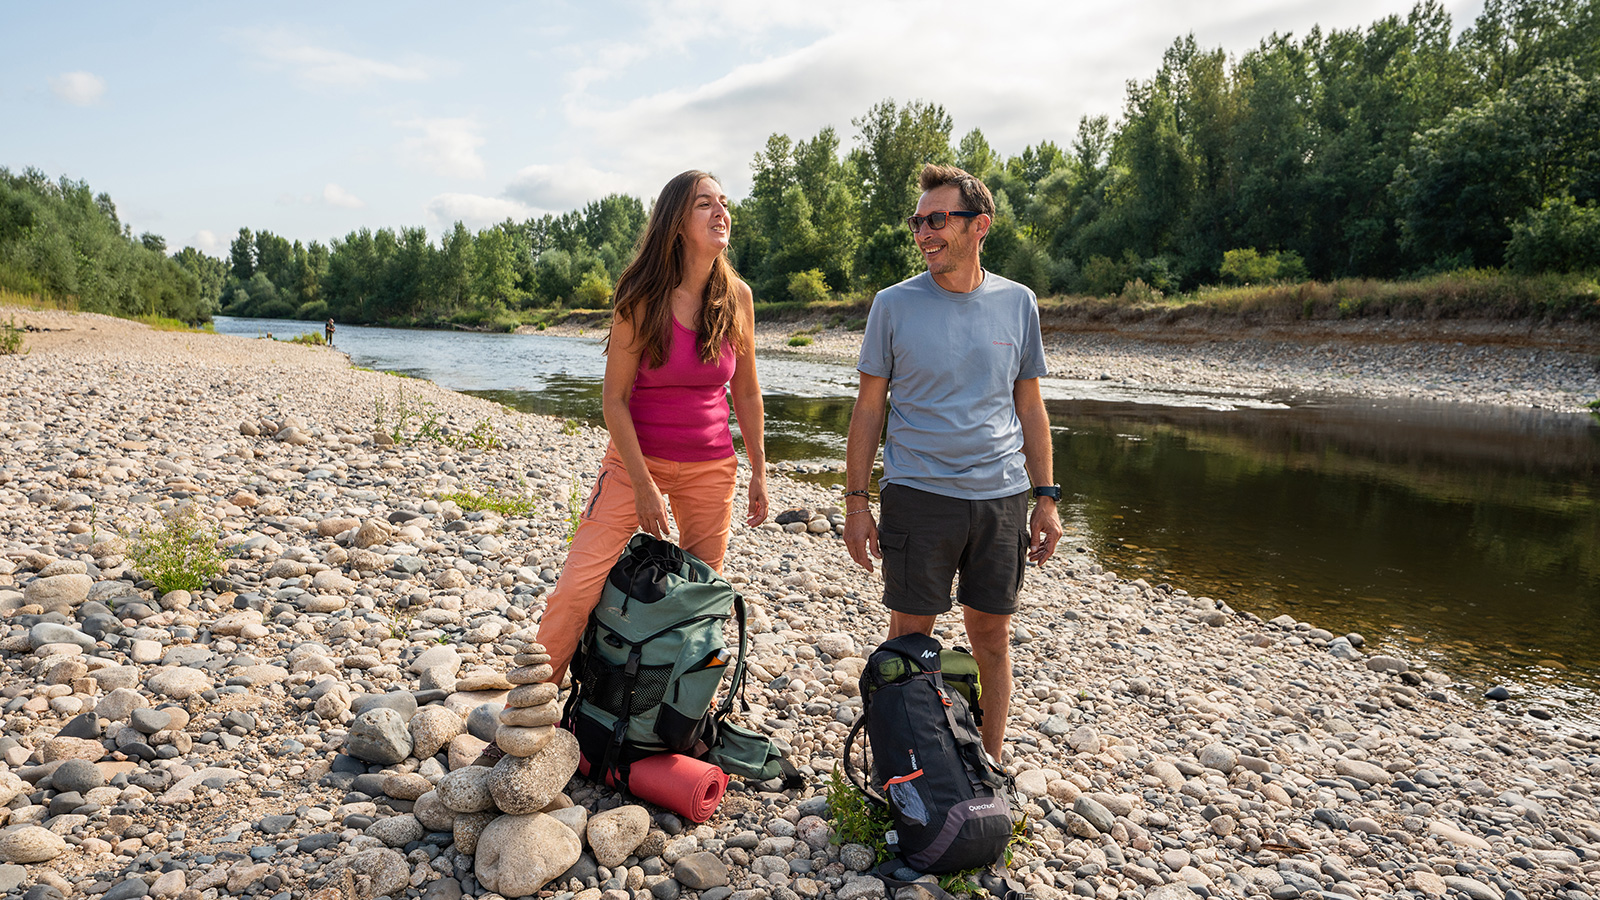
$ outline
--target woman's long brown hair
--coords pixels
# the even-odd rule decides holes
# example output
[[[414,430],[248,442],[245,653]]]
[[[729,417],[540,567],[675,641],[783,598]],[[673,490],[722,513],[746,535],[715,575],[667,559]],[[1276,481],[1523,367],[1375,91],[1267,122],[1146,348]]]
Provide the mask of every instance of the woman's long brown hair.
[[[633,324],[637,340],[642,341],[641,358],[651,369],[661,366],[666,358],[672,337],[670,294],[684,279],[684,254],[681,231],[693,204],[699,182],[714,176],[695,169],[677,175],[663,188],[654,205],[635,256],[617,280],[614,298],[615,314]],[[696,325],[697,356],[705,365],[717,362],[725,341],[734,340],[737,351],[746,351],[737,324],[736,283],[738,276],[723,251],[716,256],[702,298],[701,314]]]

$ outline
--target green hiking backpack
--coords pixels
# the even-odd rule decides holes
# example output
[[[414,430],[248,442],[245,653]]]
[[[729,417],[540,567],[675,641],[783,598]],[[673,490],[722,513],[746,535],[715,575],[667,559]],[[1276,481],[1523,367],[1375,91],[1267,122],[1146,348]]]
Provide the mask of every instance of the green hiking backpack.
[[[673,544],[639,532],[612,569],[571,664],[573,686],[564,709],[562,725],[576,735],[593,779],[626,788],[629,769],[634,761],[658,753],[677,753],[707,760],[733,775],[763,780],[792,772],[770,741],[727,720],[742,693],[746,671],[747,615],[743,598],[707,564]],[[723,626],[731,617],[738,627],[737,651],[727,647]],[[729,672],[733,676],[719,703],[716,695]]]

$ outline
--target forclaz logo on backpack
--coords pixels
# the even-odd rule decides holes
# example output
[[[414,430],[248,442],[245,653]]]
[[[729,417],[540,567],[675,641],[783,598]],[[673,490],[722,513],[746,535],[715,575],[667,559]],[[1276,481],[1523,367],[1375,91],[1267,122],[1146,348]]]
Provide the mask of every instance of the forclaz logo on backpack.
[[[921,657],[925,659],[937,659],[940,655],[938,651],[930,650],[922,652]]]

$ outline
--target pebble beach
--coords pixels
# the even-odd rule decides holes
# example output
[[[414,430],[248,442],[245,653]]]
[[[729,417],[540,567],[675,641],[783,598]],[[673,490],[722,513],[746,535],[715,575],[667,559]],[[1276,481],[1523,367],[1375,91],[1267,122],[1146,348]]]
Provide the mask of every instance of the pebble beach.
[[[540,662],[535,627],[564,557],[574,503],[587,493],[607,440],[603,431],[527,414],[411,379],[352,368],[337,350],[205,333],[167,332],[92,314],[2,310],[28,326],[24,354],[0,357],[0,894],[28,900],[486,898],[533,895],[561,900],[870,900],[888,896],[869,847],[838,841],[829,824],[825,788],[860,704],[855,680],[887,625],[879,578],[853,565],[838,538],[837,493],[773,472],[768,491],[783,521],[734,531],[724,572],[752,605],[749,704],[739,721],[777,740],[808,779],[798,791],[735,779],[715,815],[700,825],[572,775],[576,755],[561,738],[539,737],[513,765],[473,765]],[[1285,616],[1266,621],[1209,598],[1109,572],[1087,553],[1070,553],[1028,573],[1012,647],[1016,683],[1006,747],[1028,824],[1009,870],[1039,900],[1221,897],[1314,898],[1600,898],[1600,737],[1407,659],[1366,653],[1364,641]],[[1100,332],[1048,335],[1051,372],[1069,378],[1447,400],[1581,412],[1600,392],[1593,348],[1455,338],[1441,342],[1193,336],[1182,341]],[[183,514],[214,538],[223,568],[198,589],[161,592],[132,563],[133,543]],[[762,326],[761,348],[852,361],[859,332],[817,328],[808,347],[788,347],[795,324]],[[520,499],[519,509],[481,509],[472,496]],[[965,643],[955,616],[937,633],[948,645]]]

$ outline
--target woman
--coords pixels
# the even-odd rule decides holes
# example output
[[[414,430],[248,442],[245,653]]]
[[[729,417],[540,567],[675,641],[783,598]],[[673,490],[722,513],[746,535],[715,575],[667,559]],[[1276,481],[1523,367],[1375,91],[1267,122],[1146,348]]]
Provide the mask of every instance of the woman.
[[[669,529],[668,507],[679,531],[679,544],[720,572],[731,526],[737,464],[728,421],[728,396],[739,423],[751,469],[746,525],[760,525],[767,516],[763,431],[764,413],[755,367],[753,294],[725,258],[732,226],[728,200],[717,181],[704,171],[687,171],[668,182],[657,199],[636,256],[617,281],[604,377],[603,410],[611,441],[569,549],[567,561],[541,619],[537,638],[551,656],[552,682],[560,684],[610,570],[637,529],[665,539]]]

